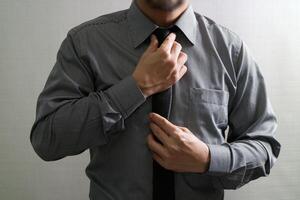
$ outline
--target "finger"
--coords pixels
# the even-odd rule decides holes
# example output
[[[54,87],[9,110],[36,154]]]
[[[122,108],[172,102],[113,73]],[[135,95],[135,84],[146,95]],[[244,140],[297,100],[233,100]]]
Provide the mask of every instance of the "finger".
[[[171,54],[174,55],[175,58],[178,58],[180,54],[182,48],[181,44],[175,41],[174,42],[171,50]]]
[[[154,153],[153,152],[152,156],[155,161],[159,163],[162,167],[166,168],[165,165],[164,161],[158,154]]]
[[[172,32],[172,33],[169,34],[165,39],[159,48],[160,48],[168,52],[170,52],[171,49],[175,40],[176,36],[176,34]]]
[[[149,45],[147,49],[145,50],[148,52],[154,52],[158,47],[158,41],[155,35],[153,33],[150,38],[151,38],[150,44]]]
[[[182,78],[182,76],[187,72],[187,68],[184,64],[180,69],[178,73],[179,73],[179,77],[178,80]]]
[[[163,144],[167,144],[168,142],[169,136],[159,127],[154,123],[150,123],[150,127],[153,133]]]
[[[185,127],[183,127],[182,129],[185,133],[194,134],[190,131],[191,130]]]
[[[180,66],[179,64],[177,69],[176,67],[176,71],[175,71],[167,77],[167,81],[168,80],[170,85],[173,85],[180,80],[187,71],[187,67],[184,65]]]
[[[154,136],[151,134],[149,134],[148,137],[148,145],[151,150],[159,155],[161,156],[159,157],[166,157],[167,155],[166,149],[159,143],[155,141]]]
[[[182,131],[186,132],[190,132],[191,131],[187,128],[182,126],[178,126]]]
[[[187,54],[181,51],[179,54],[177,61],[178,65],[181,66],[186,62],[188,58]]]
[[[177,126],[173,124],[168,120],[162,116],[156,113],[152,112],[151,112],[149,116],[150,120],[156,124],[165,132],[169,135],[170,135],[176,131],[178,130]]]

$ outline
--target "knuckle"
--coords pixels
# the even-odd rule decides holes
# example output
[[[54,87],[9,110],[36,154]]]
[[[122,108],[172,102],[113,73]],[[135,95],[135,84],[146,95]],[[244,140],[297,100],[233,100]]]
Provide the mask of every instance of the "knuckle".
[[[186,138],[183,136],[179,136],[178,141],[178,143],[180,146],[184,146],[186,143]]]
[[[159,53],[162,58],[167,59],[169,58],[169,53],[163,49],[160,49]]]
[[[170,78],[172,82],[176,82],[177,81],[179,77],[179,73],[176,71],[175,73],[171,74],[171,77]]]
[[[182,127],[182,130],[186,132],[189,132],[189,129],[186,127]]]
[[[187,60],[188,56],[187,54],[181,51],[180,55],[181,53],[181,57],[183,60]]]
[[[177,48],[182,49],[182,45],[176,41],[175,40],[174,44]]]
[[[184,61],[185,63],[188,59],[187,53],[186,56],[184,57]]]
[[[185,52],[181,51],[182,56],[187,57],[187,54]]]
[[[181,135],[183,134],[176,133],[175,132],[174,137],[177,142],[177,144],[182,144],[184,141],[185,140],[183,136]]]
[[[172,67],[176,66],[176,62],[173,58],[172,60],[170,57],[166,59],[165,64]]]

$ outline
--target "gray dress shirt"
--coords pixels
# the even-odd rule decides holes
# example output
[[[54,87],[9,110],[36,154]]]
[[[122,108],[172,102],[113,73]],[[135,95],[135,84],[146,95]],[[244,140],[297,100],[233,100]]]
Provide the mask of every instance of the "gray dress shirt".
[[[146,98],[131,75],[139,59],[149,44],[149,37],[157,26],[143,14],[134,0],[128,9],[104,15],[81,24],[71,29],[59,48],[56,62],[37,101],[36,118],[31,130],[30,139],[35,152],[45,161],[52,161],[79,154],[88,149],[90,153],[90,162],[86,169],[86,174],[90,180],[90,200],[152,200],[152,156],[145,139],[150,132],[148,115],[151,111],[151,96]],[[261,71],[244,43],[235,33],[194,11],[191,4],[175,23],[181,30],[177,35],[177,40],[182,46],[188,57],[186,74],[173,87],[173,97],[170,121],[177,125],[186,127],[201,140],[208,144],[212,156],[208,171],[204,173],[175,173],[175,192],[176,200],[215,200],[224,198],[224,189],[236,189],[257,178],[268,175],[279,154],[281,145],[274,137],[277,124],[277,120],[266,92],[266,85]]]

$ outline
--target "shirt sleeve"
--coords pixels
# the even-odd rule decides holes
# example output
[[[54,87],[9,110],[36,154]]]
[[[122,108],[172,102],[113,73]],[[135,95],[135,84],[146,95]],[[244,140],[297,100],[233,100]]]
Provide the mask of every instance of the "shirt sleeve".
[[[38,96],[36,111],[36,118],[30,132],[30,141],[36,153],[44,160],[48,161],[61,159],[66,156],[79,154],[88,148],[99,145],[103,145],[108,143],[110,134],[126,129],[124,120],[129,116],[144,102],[146,98],[136,83],[135,79],[130,75],[104,90],[95,90],[94,86],[92,70],[81,60],[79,54],[80,48],[75,46],[80,44],[75,41],[74,36],[69,32],[61,45],[57,54],[56,62],[49,75],[42,92]]]
[[[278,157],[281,146],[274,136],[277,126],[277,119],[267,95],[265,82],[261,72],[256,62],[250,54],[245,42],[241,42],[240,49],[236,57],[236,92],[234,95],[229,107],[229,129],[226,143],[220,144],[208,144],[211,158],[210,164],[207,173],[211,175],[215,187],[226,189],[236,189],[244,185],[250,181],[258,178],[262,176],[268,176],[273,165]]]

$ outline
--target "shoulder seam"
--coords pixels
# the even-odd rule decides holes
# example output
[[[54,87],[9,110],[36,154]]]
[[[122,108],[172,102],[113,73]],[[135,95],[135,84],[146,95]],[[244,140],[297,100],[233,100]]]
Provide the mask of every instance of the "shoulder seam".
[[[103,15],[102,15],[96,18],[89,21],[85,22],[82,23],[82,26],[79,25],[69,30],[69,34],[70,33],[72,32],[74,35],[75,36],[81,31],[86,28],[92,26],[96,26],[102,24],[115,23],[119,23],[125,21],[127,18],[127,13],[128,9],[124,10],[123,10],[115,12],[115,13],[119,13],[123,11],[117,18],[108,18],[109,14],[110,15],[114,13],[110,13]]]

